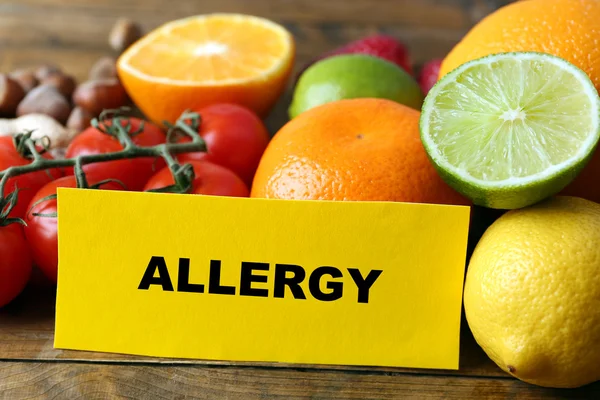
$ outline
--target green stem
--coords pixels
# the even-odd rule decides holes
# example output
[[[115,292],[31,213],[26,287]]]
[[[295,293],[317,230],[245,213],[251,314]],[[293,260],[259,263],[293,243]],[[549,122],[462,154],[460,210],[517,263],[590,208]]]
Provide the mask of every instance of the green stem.
[[[130,128],[124,127],[121,123],[122,119],[123,118],[119,117],[114,118],[113,126],[115,127],[114,131],[117,139],[122,145],[125,151],[135,146],[135,145],[131,137],[129,132]],[[142,124],[139,129],[143,129],[143,122]]]
[[[26,140],[25,143],[34,158],[34,160],[39,160],[43,159],[43,158],[39,152],[37,150],[35,142],[32,140]]]
[[[163,149],[162,147],[161,155],[167,164],[169,168],[170,168],[172,172],[174,168],[179,166],[179,165],[175,159],[166,147],[164,147]]]
[[[191,142],[171,144],[162,144],[150,147],[142,147],[134,146],[129,149],[111,153],[89,155],[79,156],[74,158],[58,160],[50,159],[46,159],[42,157],[36,158],[32,163],[22,166],[11,167],[1,172],[0,173],[0,191],[2,193],[7,180],[11,177],[42,170],[56,168],[75,167],[79,161],[81,166],[92,163],[99,163],[127,159],[146,157],[164,157],[165,151],[171,154],[177,154],[191,152],[198,152],[207,151],[204,142],[192,140]]]
[[[81,162],[81,158],[75,158],[74,174],[76,178],[76,183],[78,188],[88,188],[88,184],[87,179],[83,170],[83,166]]]
[[[162,154],[162,156],[168,166],[174,179],[174,184],[163,188],[154,189],[149,191],[156,192],[181,193],[188,193],[192,187],[195,176],[193,166],[189,164],[180,165],[165,147]]]
[[[167,143],[149,147],[139,147],[132,141],[129,130],[131,126],[123,127],[121,123],[123,119],[117,116],[113,118],[111,128],[116,127],[109,132],[123,145],[123,150],[111,153],[84,155],[72,158],[59,160],[53,159],[47,159],[41,156],[36,147],[36,143],[28,136],[21,138],[33,156],[33,161],[29,164],[21,166],[14,166],[0,172],[0,198],[4,197],[4,189],[9,178],[37,171],[58,168],[73,167],[77,181],[78,187],[88,187],[88,183],[82,167],[87,164],[145,157],[164,158],[173,173],[176,181],[179,185],[180,190],[188,190],[191,185],[190,177],[193,181],[193,169],[190,176],[189,166],[180,166],[172,155],[183,153],[206,151],[206,144],[197,132],[186,124],[186,120],[198,115],[185,112],[174,126],[192,138],[191,142],[180,143]],[[182,171],[187,171],[185,178]]]

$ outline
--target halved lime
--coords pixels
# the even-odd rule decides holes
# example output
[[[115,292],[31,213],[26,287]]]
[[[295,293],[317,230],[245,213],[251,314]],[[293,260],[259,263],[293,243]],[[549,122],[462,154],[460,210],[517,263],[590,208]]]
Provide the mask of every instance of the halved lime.
[[[557,193],[575,178],[594,152],[600,136],[600,100],[597,90],[585,72],[561,58],[542,53],[523,52],[496,54],[466,63],[443,77],[429,93],[423,105],[420,125],[422,141],[430,158],[446,182],[478,205],[492,208],[511,209],[527,206]]]

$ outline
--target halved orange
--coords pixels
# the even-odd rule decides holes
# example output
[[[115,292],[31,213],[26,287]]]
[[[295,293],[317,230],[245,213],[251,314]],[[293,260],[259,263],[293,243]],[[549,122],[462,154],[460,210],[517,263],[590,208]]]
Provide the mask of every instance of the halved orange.
[[[165,121],[174,122],[185,109],[195,109],[214,103],[234,103],[246,106],[261,116],[266,116],[284,90],[293,66],[295,47],[292,35],[283,27],[269,20],[257,17],[237,14],[209,14],[172,21],[154,30],[129,48],[119,59],[117,65],[119,76],[125,88],[134,102],[149,119],[157,123]]]

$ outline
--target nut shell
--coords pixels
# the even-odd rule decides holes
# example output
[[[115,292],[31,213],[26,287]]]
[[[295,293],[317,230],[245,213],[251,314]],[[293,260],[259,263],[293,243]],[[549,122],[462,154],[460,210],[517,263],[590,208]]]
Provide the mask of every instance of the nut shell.
[[[129,46],[142,37],[142,29],[138,24],[131,20],[126,18],[117,20],[109,35],[109,44],[113,50],[120,54],[126,50]]]
[[[117,74],[116,61],[113,57],[102,57],[94,64],[90,70],[89,75],[89,80],[97,80],[115,78],[119,77]]]
[[[94,115],[99,115],[104,109],[116,109],[128,104],[128,95],[117,78],[89,81],[78,86],[73,95],[73,101],[77,106],[81,107]]]
[[[19,83],[5,74],[0,74],[0,115],[10,116],[13,117],[19,104],[25,96],[25,91]]]
[[[45,84],[53,86],[68,100],[70,99],[76,87],[76,81],[72,76],[59,73],[55,73],[49,75],[42,80],[40,84]]]
[[[54,86],[45,84],[37,87],[28,93],[18,106],[17,111],[17,116],[20,116],[30,114],[44,114],[53,118],[62,124],[64,124],[68,118],[71,112],[71,108],[69,103],[59,91]]]
[[[32,70],[20,69],[21,70],[16,70],[10,73],[9,76],[20,84],[25,92],[27,93],[37,86],[38,86],[39,82]]]
[[[90,113],[86,110],[80,107],[75,107],[72,111],[67,121],[66,126],[68,128],[76,130],[78,133],[89,127],[91,123],[91,121],[94,117],[94,115]]]
[[[36,78],[39,82],[43,80],[50,75],[58,73],[62,73],[61,69],[57,66],[50,64],[40,65],[34,72]]]

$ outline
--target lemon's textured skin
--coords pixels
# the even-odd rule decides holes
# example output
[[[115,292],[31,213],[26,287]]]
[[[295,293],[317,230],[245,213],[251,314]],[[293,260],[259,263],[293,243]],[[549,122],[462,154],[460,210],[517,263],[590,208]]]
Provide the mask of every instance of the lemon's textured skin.
[[[465,285],[464,303],[467,320],[477,342],[494,362],[507,372],[524,381],[541,386],[568,388],[577,387],[600,380],[600,205],[580,198],[570,197],[556,197],[525,209],[510,211],[497,220],[486,232],[477,246],[470,262]]]

